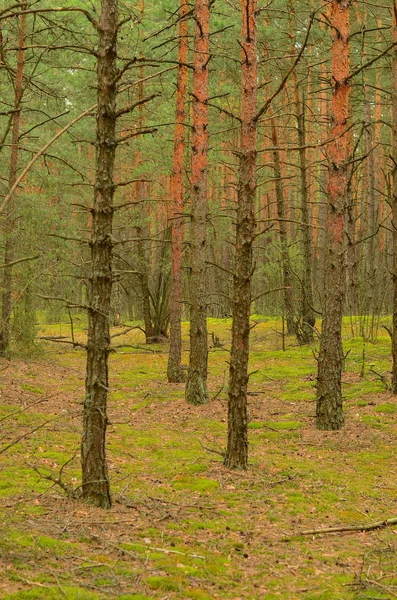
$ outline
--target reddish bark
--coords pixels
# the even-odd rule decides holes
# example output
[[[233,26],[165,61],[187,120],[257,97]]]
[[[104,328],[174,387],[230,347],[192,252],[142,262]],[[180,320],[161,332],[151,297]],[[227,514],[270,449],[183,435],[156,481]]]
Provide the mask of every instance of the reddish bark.
[[[19,38],[15,84],[14,107],[15,111],[12,121],[12,133],[8,188],[10,190],[16,182],[19,156],[19,137],[21,117],[21,104],[24,90],[23,87],[23,82],[26,29],[26,14],[20,15],[19,34]],[[12,268],[9,267],[3,270],[2,295],[2,306],[0,338],[0,356],[4,356],[8,350],[10,342],[10,337],[12,305]],[[15,229],[17,222],[15,215],[14,200],[8,202],[6,206],[4,232],[5,242],[4,265],[14,261]],[[24,2],[22,7],[26,7],[26,2]]]
[[[348,190],[348,173],[347,160],[349,139],[346,132],[349,114],[349,8],[350,2],[346,0],[333,0],[330,9],[329,19],[332,26],[333,43],[332,48],[332,79],[334,83],[332,100],[331,117],[332,121],[331,136],[334,140],[329,147],[329,166],[327,228],[328,237],[323,305],[323,321],[318,364],[316,422],[317,428],[327,430],[341,429],[344,421],[342,399],[341,379],[343,362],[343,353],[341,333],[342,327],[342,315],[344,294],[345,258],[344,229]]]
[[[392,189],[393,249],[393,313],[392,336],[392,356],[393,360],[392,375],[392,390],[393,394],[397,394],[397,46],[394,46],[392,53],[392,156],[393,160],[392,179]],[[393,42],[397,44],[397,1],[393,0]]]
[[[188,69],[183,63],[187,63],[188,57],[188,21],[186,17],[189,7],[187,0],[180,0],[180,8],[178,62],[179,60],[176,102],[176,122],[174,136],[174,159],[172,181],[172,194],[173,200],[171,233],[172,237],[172,259],[171,282],[170,313],[170,344],[167,373],[169,382],[182,382],[185,378],[184,372],[181,366],[181,354],[182,350],[181,329],[182,307],[182,261],[183,227],[181,214],[183,210],[183,172],[185,145],[186,97],[187,93]]]
[[[206,316],[207,312],[206,279],[206,233],[207,199],[208,143],[208,77],[209,49],[209,10],[210,0],[196,0],[195,11],[194,73],[193,78],[193,120],[192,143],[192,176],[191,246],[190,295],[190,354],[189,367],[186,388],[186,401],[193,404],[202,404],[208,401],[206,380],[208,355],[207,330]]]
[[[255,236],[255,202],[257,182],[256,171],[257,147],[257,122],[255,118],[257,110],[257,54],[256,31],[256,0],[242,0],[242,33],[241,37],[242,55],[241,143],[239,165],[236,230],[236,244],[234,269],[232,343],[230,363],[228,409],[228,437],[225,466],[234,469],[248,469],[248,438],[247,399],[251,290],[251,282],[253,271],[253,244]]]

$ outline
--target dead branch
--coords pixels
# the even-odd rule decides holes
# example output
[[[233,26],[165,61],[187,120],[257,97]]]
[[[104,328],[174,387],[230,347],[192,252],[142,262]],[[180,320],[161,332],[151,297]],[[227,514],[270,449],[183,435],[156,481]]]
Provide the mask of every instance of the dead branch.
[[[225,458],[225,451],[220,451],[215,449],[209,448],[202,443],[201,440],[199,440],[200,446],[205,450],[211,453],[214,453],[219,455],[223,458]]]
[[[73,461],[76,456],[76,452],[72,457],[67,460],[62,466],[59,472],[59,476],[55,477],[51,474],[46,475],[42,474],[36,466],[27,464],[31,468],[43,479],[50,481],[55,485],[61,488],[66,494],[68,498],[74,499],[78,499],[80,496],[77,490],[70,485],[65,483],[62,479],[62,475],[63,471],[69,463]]]
[[[385,390],[389,391],[391,388],[387,379],[387,376],[377,371],[373,368],[373,365],[371,365],[370,368],[370,372],[371,372],[380,380],[383,385],[385,389]]]
[[[297,533],[290,537],[283,538],[282,541],[289,541],[295,538],[300,536],[317,535],[321,535],[333,533],[365,532],[383,529],[390,526],[397,525],[397,518],[390,518],[381,521],[366,525],[332,527],[320,529],[307,530]]]
[[[40,255],[34,255],[36,256],[32,256],[19,259],[13,261],[6,264],[0,265],[0,269],[4,269],[9,268],[15,265],[20,263],[29,261],[36,260],[42,256]]]

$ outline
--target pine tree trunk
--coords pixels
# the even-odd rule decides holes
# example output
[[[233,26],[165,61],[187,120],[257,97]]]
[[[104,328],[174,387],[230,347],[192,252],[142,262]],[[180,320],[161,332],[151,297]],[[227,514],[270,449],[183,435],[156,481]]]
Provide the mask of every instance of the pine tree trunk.
[[[155,341],[155,337],[152,316],[150,296],[147,254],[145,248],[145,240],[146,224],[143,222],[135,227],[137,240],[137,254],[138,260],[139,278],[141,290],[142,310],[144,322],[145,340],[147,344],[153,343]],[[140,202],[138,213],[139,213],[138,219],[142,222],[145,217],[143,208],[144,196],[144,183],[139,181],[138,185],[137,196],[138,202]]]
[[[203,404],[208,401],[207,384],[208,343],[207,336],[206,254],[207,185],[208,157],[208,84],[209,42],[209,10],[210,0],[196,0],[195,9],[195,26],[193,92],[192,168],[191,253],[190,288],[190,354],[189,367],[185,393],[187,402],[193,404]]]
[[[227,449],[224,463],[226,467],[233,469],[248,469],[248,434],[247,401],[250,319],[251,293],[251,282],[253,271],[253,245],[255,234],[256,161],[257,157],[257,122],[255,118],[257,107],[257,54],[256,31],[256,0],[242,0],[242,34],[241,38],[242,56],[241,142],[239,164],[236,233],[236,243],[234,272],[232,341],[229,380],[228,415],[228,432]]]
[[[278,144],[278,139],[274,116],[272,114],[271,119],[272,143],[274,147],[273,152],[273,168],[274,174],[277,205],[277,211],[281,252],[281,261],[283,276],[283,280],[284,308],[287,326],[287,331],[288,335],[296,335],[296,324],[294,316],[293,290],[292,273],[291,264],[289,255],[287,231],[287,222],[284,197],[281,168],[280,153],[277,148]]]
[[[333,90],[331,114],[332,123],[331,136],[334,141],[329,146],[329,169],[327,227],[328,236],[323,307],[323,319],[318,366],[317,389],[316,425],[319,430],[336,430],[342,428],[344,421],[342,399],[341,379],[343,362],[342,333],[342,316],[344,296],[345,260],[345,247],[344,238],[348,185],[348,169],[347,165],[348,139],[346,132],[349,114],[349,4],[349,0],[332,0],[329,17],[332,28],[333,43],[332,50],[332,79],[334,86]]]
[[[310,224],[309,197],[308,189],[309,185],[307,176],[308,172],[307,166],[306,151],[305,117],[299,91],[298,84],[295,77],[294,86],[295,94],[296,116],[298,135],[299,157],[300,185],[300,200],[302,227],[303,257],[302,292],[301,319],[301,325],[298,334],[300,343],[305,344],[309,344],[313,343],[313,334],[315,323],[315,317],[313,307],[312,274],[312,238]]]
[[[315,322],[315,317],[313,307],[313,287],[312,264],[312,240],[309,204],[309,185],[306,149],[306,128],[304,108],[305,104],[301,101],[300,92],[296,70],[292,72],[292,80],[295,102],[298,145],[300,186],[300,201],[302,228],[303,262],[303,270],[301,286],[301,322],[296,332],[298,339],[301,344],[309,344],[313,343],[313,334]],[[296,27],[295,16],[294,1],[290,0],[289,6],[290,14],[290,23],[291,53],[294,58],[296,51],[295,31]]]
[[[21,117],[21,103],[23,95],[24,50],[26,35],[26,14],[21,14],[19,26],[19,37],[16,76],[15,81],[14,107],[15,111],[12,121],[12,134],[8,189],[12,188],[16,181],[19,156],[19,137]],[[12,298],[12,285],[13,281],[12,272],[12,266],[4,269],[3,274],[2,291],[2,305],[0,339],[0,356],[5,356],[9,349],[11,330]],[[4,220],[4,233],[5,241],[4,264],[8,264],[14,260],[15,242],[15,229],[17,225],[17,221],[15,214],[14,200],[12,199],[6,205]],[[26,0],[22,6],[26,8]]]
[[[364,288],[365,297],[364,302],[364,312],[371,316],[375,308],[375,293],[374,280],[376,272],[376,264],[374,252],[375,246],[375,239],[373,235],[376,230],[378,213],[376,205],[374,162],[374,156],[373,137],[371,125],[372,118],[371,111],[370,93],[367,86],[364,86],[364,97],[366,126],[365,133],[366,152],[367,156],[365,163],[367,174],[366,199],[366,232],[365,236],[369,236],[365,243],[364,248],[365,257]]]
[[[136,230],[138,266],[144,324],[145,338],[146,344],[150,344],[156,341],[154,331],[152,316],[150,291],[149,282],[149,272],[148,261],[145,238],[149,237],[147,234],[148,226],[146,220],[145,210],[146,190],[146,182],[139,176],[136,188],[137,208],[136,215],[137,223]],[[138,70],[139,75],[138,92],[138,102],[143,102],[144,86],[143,82],[144,72],[143,63]],[[137,133],[136,139],[138,143],[140,137],[139,133],[143,127],[143,103],[138,106]],[[135,155],[135,165],[138,172],[141,166],[141,151],[140,153],[139,145]],[[140,20],[143,21],[145,10],[145,0],[140,0],[139,6]]]
[[[171,291],[170,306],[170,343],[167,373],[169,382],[177,383],[185,381],[185,375],[181,365],[182,342],[181,333],[182,305],[182,261],[183,239],[183,226],[181,214],[183,210],[183,173],[185,145],[186,98],[187,92],[188,68],[182,63],[187,63],[188,57],[188,21],[186,17],[189,8],[187,0],[180,0],[180,10],[178,62],[179,60],[176,102],[176,121],[174,137],[174,160],[172,182],[173,201],[172,240]]]
[[[107,422],[107,398],[109,386],[108,375],[108,358],[110,350],[110,338],[109,325],[112,283],[112,237],[115,151],[116,145],[116,75],[118,0],[102,0],[99,28],[99,38],[97,60],[97,115],[96,138],[96,167],[91,242],[91,271],[88,288],[88,324],[86,390],[83,419],[83,435],[81,447],[82,469],[82,494],[87,501],[99,507],[110,508],[111,502],[105,447]]]
[[[392,156],[393,160],[392,183],[392,200],[393,260],[393,297],[392,352],[393,363],[392,372],[392,390],[393,394],[397,394],[397,45],[392,50]],[[397,44],[397,2],[394,0],[393,5],[393,42]]]

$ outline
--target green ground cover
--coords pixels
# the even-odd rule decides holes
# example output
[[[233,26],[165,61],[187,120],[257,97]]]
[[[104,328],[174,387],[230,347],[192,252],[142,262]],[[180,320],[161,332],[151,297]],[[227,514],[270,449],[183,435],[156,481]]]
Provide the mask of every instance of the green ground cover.
[[[122,346],[111,357],[111,391],[109,402],[108,456],[115,506],[107,513],[69,498],[45,476],[58,477],[61,467],[70,459],[61,476],[67,485],[79,487],[79,449],[81,405],[84,391],[85,352],[65,345],[41,344],[32,359],[1,361],[0,412],[1,448],[23,438],[0,455],[0,597],[11,600],[68,598],[86,600],[108,598],[129,600],[168,599],[210,600],[215,599],[385,599],[397,596],[397,526],[366,533],[300,536],[300,532],[314,528],[363,524],[396,516],[396,460],[397,404],[378,374],[390,377],[390,339],[381,328],[374,343],[366,342],[352,328],[350,318],[345,321],[346,368],[344,378],[346,425],[342,432],[319,432],[314,429],[316,348],[299,348],[291,338],[286,339],[286,352],[282,351],[281,322],[273,319],[261,318],[252,332],[249,397],[250,471],[236,474],[224,468],[220,454],[225,446],[228,354],[231,331],[231,321],[209,319],[209,331],[214,331],[224,346],[210,351],[209,368],[210,403],[203,408],[185,405],[183,385],[170,385],[166,381],[167,345],[156,345],[145,350],[142,333],[136,329],[116,340]],[[69,335],[68,324],[41,325],[41,335]],[[74,329],[77,340],[85,340],[84,321]],[[187,363],[188,326],[184,323],[184,358]]]

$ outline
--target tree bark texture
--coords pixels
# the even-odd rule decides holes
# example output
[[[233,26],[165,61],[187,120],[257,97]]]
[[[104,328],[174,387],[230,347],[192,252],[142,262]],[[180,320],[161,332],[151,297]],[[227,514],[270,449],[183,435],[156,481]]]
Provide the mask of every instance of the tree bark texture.
[[[183,174],[185,146],[186,97],[187,93],[188,69],[185,65],[188,60],[188,20],[186,16],[189,10],[188,0],[180,0],[179,42],[178,57],[179,64],[178,69],[176,104],[176,122],[174,136],[174,149],[172,183],[173,202],[171,231],[172,237],[171,293],[170,302],[170,343],[167,372],[168,382],[179,383],[185,381],[185,375],[181,365],[182,342],[181,333],[182,305],[182,261],[183,239],[183,224],[181,214],[183,210]]]
[[[19,158],[19,142],[21,115],[21,106],[24,90],[23,85],[24,63],[26,31],[26,14],[21,14],[19,26],[19,37],[15,85],[14,106],[15,112],[12,121],[12,133],[8,188],[10,190],[16,181]],[[0,356],[5,356],[9,349],[11,330],[12,298],[12,266],[4,269],[3,273],[2,290],[2,306],[0,340]],[[17,223],[15,216],[14,200],[7,202],[5,213],[4,227],[3,229],[5,241],[4,264],[10,263],[14,260],[15,242],[15,230]]]
[[[325,284],[323,306],[323,321],[318,362],[316,420],[316,428],[324,430],[336,430],[342,428],[344,421],[342,399],[341,379],[343,362],[342,334],[342,316],[344,296],[345,261],[345,245],[344,238],[348,185],[348,168],[347,164],[348,146],[348,136],[346,132],[349,114],[349,8],[350,2],[346,0],[333,0],[330,9],[329,17],[332,28],[333,43],[332,48],[332,70],[333,92],[331,110],[331,136],[334,140],[329,146],[329,168],[327,222],[328,242],[326,258]]]
[[[208,344],[207,338],[206,251],[207,186],[208,156],[208,66],[210,57],[209,52],[209,21],[210,15],[209,8],[210,0],[196,0],[195,7],[194,65],[193,84],[193,120],[192,143],[192,175],[191,245],[190,296],[190,354],[188,374],[185,393],[187,402],[193,404],[203,404],[208,401],[207,382]]]
[[[312,262],[312,236],[310,227],[309,192],[308,172],[306,152],[305,148],[306,144],[305,119],[304,111],[301,100],[297,79],[295,76],[294,82],[296,117],[298,135],[299,157],[300,185],[300,202],[302,226],[303,262],[301,314],[301,321],[299,329],[297,332],[299,342],[303,344],[309,344],[313,343],[313,334],[315,323],[315,316],[313,308],[313,293]]]
[[[116,76],[118,1],[114,0],[102,0],[101,7],[97,64],[97,84],[96,165],[91,242],[91,271],[88,288],[88,329],[86,385],[83,420],[83,435],[81,447],[82,471],[82,494],[87,501],[99,507],[106,508],[111,507],[111,500],[105,448],[107,423],[108,369],[108,358],[110,350],[110,339],[109,324],[111,305],[112,275],[112,237],[115,151],[116,147]]]
[[[242,0],[242,34],[241,38],[242,56],[241,142],[237,195],[236,242],[233,287],[233,309],[232,342],[229,379],[228,414],[228,432],[227,449],[224,464],[230,469],[248,469],[248,434],[247,401],[249,346],[250,325],[251,283],[253,272],[253,244],[255,236],[255,202],[257,181],[256,174],[257,144],[257,122],[255,118],[257,110],[257,54],[256,31],[256,0]]]
[[[287,326],[287,331],[288,335],[294,335],[297,333],[294,312],[292,272],[288,246],[287,225],[287,221],[282,178],[280,152],[277,148],[278,144],[278,139],[276,126],[274,117],[272,114],[271,119],[272,143],[274,147],[273,153],[273,171],[274,173],[278,220],[281,255],[281,263],[283,275],[283,280],[284,308]]]
[[[393,394],[397,394],[397,45],[392,50],[392,157],[393,161],[392,176],[392,219],[393,241],[393,312],[392,335],[392,357],[393,361],[392,372],[392,390]],[[397,0],[393,1],[393,42],[397,44]]]
[[[373,315],[375,307],[375,276],[377,267],[375,257],[375,240],[374,233],[376,233],[378,217],[377,200],[375,190],[374,148],[373,139],[373,134],[371,124],[372,118],[370,93],[367,86],[364,86],[365,120],[366,120],[365,139],[365,151],[367,155],[366,164],[367,177],[366,200],[366,229],[365,236],[369,236],[364,245],[365,262],[364,267],[364,305],[362,308],[363,314]]]
[[[315,322],[313,294],[312,253],[312,235],[310,227],[311,223],[309,205],[309,174],[307,162],[306,135],[306,128],[304,103],[301,98],[297,74],[295,68],[292,74],[292,83],[295,102],[297,134],[299,151],[300,198],[301,220],[302,224],[303,270],[301,285],[301,299],[300,322],[296,324],[296,332],[299,343],[304,344],[313,344],[313,334]],[[295,59],[296,49],[295,31],[296,27],[294,1],[289,0],[291,53]]]
[[[149,272],[147,255],[145,242],[143,238],[148,237],[147,232],[148,227],[146,221],[145,209],[146,191],[146,182],[141,179],[138,179],[136,190],[137,202],[137,218],[138,222],[136,227],[138,264],[142,303],[142,310],[144,322],[145,340],[147,344],[155,342],[155,337],[152,317],[151,304],[149,281]],[[139,133],[142,129],[143,125],[143,98],[144,86],[143,81],[144,72],[143,65],[139,66],[138,102],[140,102],[138,109],[137,130],[137,139],[139,139]],[[139,146],[135,156],[135,166],[138,171],[141,164],[141,154]],[[140,0],[139,8],[141,22],[143,20],[145,9],[145,0]]]

